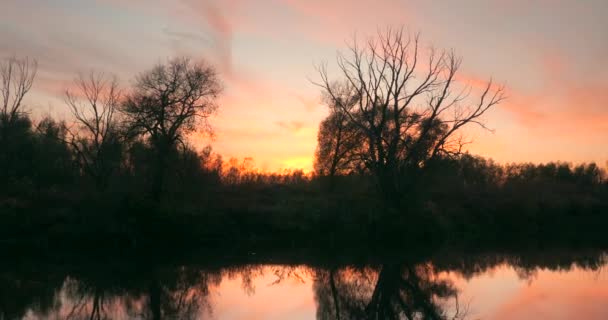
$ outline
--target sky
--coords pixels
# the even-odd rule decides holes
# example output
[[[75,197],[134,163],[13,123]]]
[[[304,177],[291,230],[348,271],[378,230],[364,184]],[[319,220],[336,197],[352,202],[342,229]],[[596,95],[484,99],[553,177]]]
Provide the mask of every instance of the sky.
[[[135,75],[175,56],[186,56],[207,61],[215,66],[221,75],[225,89],[219,101],[220,111],[212,120],[216,136],[211,138],[195,133],[190,140],[199,149],[210,143],[214,150],[226,158],[253,158],[256,167],[267,171],[300,168],[310,171],[314,155],[318,124],[328,113],[321,103],[320,90],[312,82],[319,78],[314,66],[327,61],[331,72],[338,51],[344,50],[348,39],[375,34],[380,27],[404,27],[413,32],[420,32],[422,43],[444,49],[454,49],[463,59],[461,79],[473,83],[490,79],[507,86],[508,99],[485,115],[484,121],[493,131],[469,130],[466,135],[475,142],[469,146],[470,152],[491,158],[501,163],[563,161],[578,163],[592,161],[604,165],[608,159],[608,46],[608,0],[465,0],[459,1],[397,0],[33,0],[0,0],[0,57],[17,56],[38,59],[39,67],[33,90],[25,101],[34,116],[50,115],[68,120],[70,115],[63,99],[63,92],[78,74],[93,70],[116,75],[124,87],[131,86]]]

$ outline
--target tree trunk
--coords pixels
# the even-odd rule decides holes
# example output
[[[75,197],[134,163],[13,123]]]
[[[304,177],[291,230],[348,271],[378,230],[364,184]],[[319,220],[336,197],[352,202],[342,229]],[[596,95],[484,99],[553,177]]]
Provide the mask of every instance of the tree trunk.
[[[157,279],[153,279],[149,289],[149,296],[150,310],[152,314],[152,320],[161,320],[161,288]]]
[[[377,175],[379,179],[379,186],[386,205],[391,209],[395,209],[398,210],[402,209],[401,204],[400,194],[398,191],[395,181],[395,177],[393,171],[388,168],[379,168]]]
[[[154,201],[160,202],[163,196],[165,185],[165,176],[167,172],[168,166],[168,160],[169,154],[171,147],[164,141],[160,141],[156,148],[156,160],[155,177],[153,182],[152,191],[152,196]]]
[[[337,290],[334,278],[335,274],[335,270],[333,269],[332,268],[329,275],[330,285],[332,293],[332,297],[334,301],[334,305],[336,317],[337,320],[340,320],[341,317],[340,314],[339,302],[338,297]]]

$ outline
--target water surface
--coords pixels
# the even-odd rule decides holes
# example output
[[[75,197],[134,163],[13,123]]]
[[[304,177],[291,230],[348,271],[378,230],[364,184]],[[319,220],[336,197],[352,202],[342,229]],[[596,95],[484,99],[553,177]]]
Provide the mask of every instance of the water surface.
[[[148,263],[123,265],[102,263],[78,267],[22,265],[17,268],[6,268],[0,274],[0,319],[608,319],[608,278],[605,255],[599,251],[553,251],[528,254],[480,254],[470,255],[446,254],[416,261],[409,259],[382,259],[367,263],[333,264],[329,261],[302,263],[240,262],[206,264],[202,263],[168,265],[153,267]]]

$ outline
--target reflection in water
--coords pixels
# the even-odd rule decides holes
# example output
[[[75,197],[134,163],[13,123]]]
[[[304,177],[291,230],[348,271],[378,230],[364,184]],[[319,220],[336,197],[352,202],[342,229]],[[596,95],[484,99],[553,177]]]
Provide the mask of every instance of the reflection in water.
[[[158,319],[245,318],[257,311],[256,317],[264,317],[256,309],[279,309],[278,300],[298,299],[296,287],[308,286],[308,294],[315,302],[303,307],[311,312],[305,318],[314,317],[315,310],[317,319],[457,319],[478,318],[478,314],[471,315],[469,302],[478,310],[485,306],[475,303],[498,304],[503,297],[496,295],[490,298],[482,296],[462,304],[459,297],[464,296],[471,298],[473,292],[491,292],[523,281],[533,283],[540,273],[544,275],[538,281],[542,283],[547,276],[565,274],[581,277],[575,273],[597,273],[605,263],[604,255],[598,252],[587,254],[562,253],[525,255],[486,255],[450,257],[445,255],[440,258],[416,262],[394,262],[377,265],[352,265],[321,266],[310,263],[306,265],[270,265],[258,264],[232,265],[220,267],[190,266],[151,268],[149,272],[140,272],[136,267],[105,270],[90,268],[82,270],[65,270],[49,268],[43,272],[21,268],[0,272],[0,319]],[[503,307],[493,313],[492,318],[514,314],[515,306]],[[255,302],[254,298],[273,290],[282,291],[270,300]],[[276,316],[280,318],[296,318],[302,314],[293,311]],[[241,282],[239,288],[231,289],[229,283],[238,278]],[[521,298],[517,305],[520,310],[530,306]],[[607,311],[590,310],[588,319]],[[515,279],[509,278],[508,273],[495,270],[514,270]],[[472,285],[476,280],[487,283],[479,289]],[[551,284],[567,279],[553,276]],[[234,300],[239,295],[248,296],[246,300]],[[255,304],[246,307],[242,303]],[[594,287],[587,290],[593,294]]]
[[[385,264],[378,269],[368,268],[360,270],[346,269],[338,270],[334,269],[321,271],[317,273],[314,286],[318,305],[317,318],[322,319],[460,319],[464,318],[464,312],[457,307],[454,313],[450,315],[437,301],[453,298],[457,301],[457,291],[451,284],[449,280],[437,278],[430,265],[424,264],[416,266],[397,264]]]
[[[181,267],[166,271],[160,271],[149,274],[144,278],[135,278],[136,282],[132,283],[128,286],[106,279],[75,278],[68,275],[60,286],[52,290],[46,290],[52,295],[43,297],[44,304],[39,304],[37,298],[33,298],[30,304],[22,304],[27,310],[7,310],[0,314],[9,319],[17,318],[34,319],[181,319],[199,319],[201,315],[210,310],[210,306],[207,300],[209,293],[209,286],[219,284],[222,278],[220,273],[210,273],[198,268],[190,268]]]

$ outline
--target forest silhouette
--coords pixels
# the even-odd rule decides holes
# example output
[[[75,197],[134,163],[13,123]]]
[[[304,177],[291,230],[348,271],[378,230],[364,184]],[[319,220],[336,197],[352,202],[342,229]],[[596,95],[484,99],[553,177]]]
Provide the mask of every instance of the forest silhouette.
[[[595,164],[545,163],[500,164],[466,152],[463,128],[474,126],[487,128],[482,116],[506,99],[504,88],[490,81],[482,88],[471,88],[457,81],[461,60],[453,51],[423,50],[418,37],[397,29],[386,29],[367,42],[352,42],[347,53],[338,55],[339,77],[330,79],[326,65],[318,65],[318,85],[329,115],[320,125],[313,174],[297,170],[279,173],[256,172],[249,160],[224,159],[209,147],[193,146],[186,137],[194,131],[212,133],[212,121],[223,89],[221,76],[211,64],[182,57],[167,60],[135,76],[132,87],[122,88],[112,76],[97,72],[80,75],[62,97],[72,114],[70,120],[32,119],[23,101],[35,82],[37,66],[35,59],[13,57],[1,61],[2,89],[0,121],[0,247],[18,252],[33,248],[90,254],[98,249],[113,252],[157,252],[162,249],[227,248],[243,251],[251,249],[324,248],[329,251],[350,248],[381,249],[419,243],[424,246],[459,245],[472,246],[554,242],[605,243],[608,207],[608,182],[605,171]],[[394,302],[377,301],[375,312],[393,312]]]

